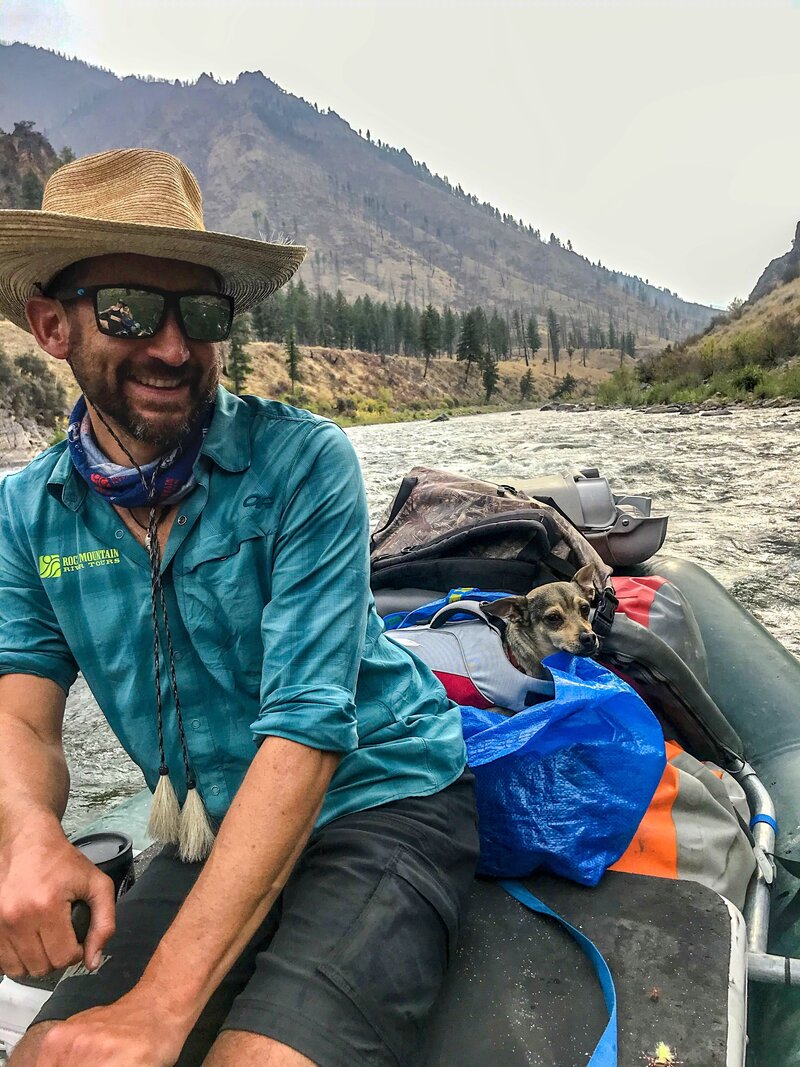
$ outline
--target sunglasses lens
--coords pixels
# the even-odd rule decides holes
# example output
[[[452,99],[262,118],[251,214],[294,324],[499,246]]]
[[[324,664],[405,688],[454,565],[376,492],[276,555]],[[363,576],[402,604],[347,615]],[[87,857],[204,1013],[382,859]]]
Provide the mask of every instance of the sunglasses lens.
[[[163,317],[164,307],[164,298],[158,294],[132,288],[116,287],[110,287],[97,290],[96,299],[97,319],[101,332],[115,337],[128,338],[145,338],[155,335]]]
[[[231,304],[228,298],[212,294],[182,296],[179,301],[180,311],[186,335],[193,340],[208,342],[218,342],[227,338],[231,325],[232,317]]]

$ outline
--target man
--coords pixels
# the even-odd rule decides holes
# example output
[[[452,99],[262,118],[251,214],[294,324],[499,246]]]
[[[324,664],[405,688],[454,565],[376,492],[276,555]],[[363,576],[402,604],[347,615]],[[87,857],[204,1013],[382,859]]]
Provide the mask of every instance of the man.
[[[12,1067],[135,1067],[266,1065],[273,1067],[402,1067],[416,1062],[422,1029],[455,942],[477,855],[471,778],[465,770],[460,718],[429,671],[385,638],[369,592],[366,506],[358,464],[346,436],[333,424],[283,404],[234,397],[219,387],[218,341],[228,334],[232,310],[245,311],[290,278],[306,250],[204,232],[198,184],[180,161],[165,153],[127,149],[79,160],[56,171],[46,187],[42,213],[0,212],[0,312],[30,332],[49,355],[68,362],[82,391],[65,442],[0,483],[0,972],[39,975],[82,958],[69,920],[72,901],[86,900],[93,916],[82,959],[95,973],[63,981],[11,1058]],[[111,725],[157,795],[152,824],[168,845],[116,910],[110,882],[68,843],[60,826],[69,786],[60,733],[66,694],[80,669]],[[128,308],[135,328],[117,335],[101,313],[116,302]]]

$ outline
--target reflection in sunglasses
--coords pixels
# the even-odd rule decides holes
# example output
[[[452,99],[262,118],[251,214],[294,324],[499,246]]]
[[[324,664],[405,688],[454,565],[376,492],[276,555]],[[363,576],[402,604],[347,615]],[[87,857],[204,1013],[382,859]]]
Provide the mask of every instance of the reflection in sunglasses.
[[[146,328],[136,321],[128,305],[118,301],[105,309],[98,311],[97,317],[102,329],[110,335],[130,338],[152,336],[152,328]]]

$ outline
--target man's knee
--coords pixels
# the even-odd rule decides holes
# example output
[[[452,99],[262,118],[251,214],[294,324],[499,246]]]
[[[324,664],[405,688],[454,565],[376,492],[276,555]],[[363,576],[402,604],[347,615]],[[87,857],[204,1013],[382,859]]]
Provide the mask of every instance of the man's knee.
[[[58,1023],[54,1021],[46,1021],[31,1027],[15,1048],[9,1060],[9,1067],[35,1067],[44,1036]]]
[[[314,1062],[291,1048],[270,1038],[243,1031],[230,1030],[222,1033],[217,1039],[204,1063],[203,1067],[318,1067]]]

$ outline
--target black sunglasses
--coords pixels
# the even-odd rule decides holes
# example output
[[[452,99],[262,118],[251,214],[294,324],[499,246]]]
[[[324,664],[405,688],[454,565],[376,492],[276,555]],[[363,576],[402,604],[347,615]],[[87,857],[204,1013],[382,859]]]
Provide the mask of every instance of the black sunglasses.
[[[223,294],[205,291],[190,291],[174,292],[146,286],[118,284],[117,285],[83,286],[49,294],[63,303],[88,297],[92,299],[97,326],[101,333],[117,338],[138,340],[155,336],[162,328],[169,310],[173,308],[181,329],[187,339],[202,342],[223,342],[230,333],[234,310],[233,298]]]

